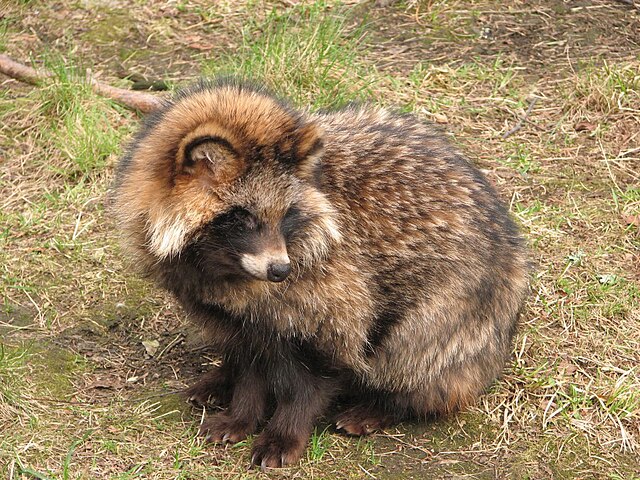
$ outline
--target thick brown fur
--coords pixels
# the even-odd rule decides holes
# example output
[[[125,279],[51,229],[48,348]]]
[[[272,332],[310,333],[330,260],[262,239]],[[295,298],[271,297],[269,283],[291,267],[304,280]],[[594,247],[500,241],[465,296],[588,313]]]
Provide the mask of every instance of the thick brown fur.
[[[451,412],[471,404],[500,374],[510,351],[516,321],[528,289],[528,263],[523,240],[493,188],[436,130],[413,117],[376,108],[351,106],[328,114],[297,111],[260,88],[229,80],[200,84],[177,95],[147,121],[121,161],[113,194],[114,212],[135,262],[163,287],[172,292],[222,355],[223,365],[188,391],[200,404],[215,396],[228,408],[206,419],[200,431],[214,442],[240,441],[268,420],[261,435],[254,441],[252,462],[265,468],[295,462],[303,451],[314,424],[333,401],[344,406],[335,423],[349,434],[362,434],[408,418]]]

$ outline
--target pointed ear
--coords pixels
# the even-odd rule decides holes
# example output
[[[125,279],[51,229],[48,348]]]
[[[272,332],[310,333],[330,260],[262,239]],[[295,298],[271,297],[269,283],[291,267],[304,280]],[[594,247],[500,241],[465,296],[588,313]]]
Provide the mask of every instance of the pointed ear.
[[[299,129],[297,133],[296,156],[299,159],[296,167],[296,171],[300,178],[316,183],[318,178],[319,165],[324,146],[322,129],[314,122],[309,122]]]
[[[231,144],[223,138],[215,136],[203,136],[192,139],[188,138],[183,141],[177,156],[179,173],[191,176],[200,176],[205,175],[218,183],[229,182],[242,174],[246,167]]]
[[[303,161],[307,157],[316,153],[317,151],[322,149],[322,129],[314,122],[309,122],[297,130],[297,138],[296,151],[297,157]]]

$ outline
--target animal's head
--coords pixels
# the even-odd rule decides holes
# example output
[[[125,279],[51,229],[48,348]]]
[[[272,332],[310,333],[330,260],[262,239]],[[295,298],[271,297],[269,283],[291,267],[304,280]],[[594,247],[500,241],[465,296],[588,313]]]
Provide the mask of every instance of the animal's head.
[[[293,268],[301,268],[326,256],[331,243],[339,240],[340,234],[334,209],[319,188],[318,179],[323,146],[321,129],[305,116],[261,90],[232,81],[220,81],[216,83],[204,83],[180,93],[161,110],[149,118],[121,161],[113,194],[113,203],[116,216],[134,251],[143,262],[160,262],[188,254],[204,269],[214,275],[248,277],[276,282],[284,280]]]

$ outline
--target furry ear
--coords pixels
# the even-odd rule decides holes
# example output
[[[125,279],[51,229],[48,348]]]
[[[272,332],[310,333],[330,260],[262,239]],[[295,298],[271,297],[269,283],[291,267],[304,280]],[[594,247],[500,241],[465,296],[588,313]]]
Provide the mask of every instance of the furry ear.
[[[218,183],[229,182],[243,173],[245,166],[229,142],[220,137],[214,136],[202,136],[194,139],[190,139],[187,144],[185,140],[179,151],[178,158],[179,171],[184,174],[191,176],[200,176],[205,175]]]
[[[296,167],[296,171],[301,178],[315,183],[318,179],[319,164],[323,149],[323,133],[321,128],[314,122],[309,122],[300,128],[297,133],[296,156],[299,159]]]
[[[306,157],[314,155],[318,151],[322,149],[322,135],[323,133],[320,127],[314,122],[307,123],[297,130],[296,156],[303,161]]]
[[[196,163],[203,162],[207,162],[211,164],[211,168],[214,169],[223,162],[228,153],[224,152],[223,148],[220,144],[205,137],[205,138],[194,141],[187,145],[185,149],[183,168],[193,167]]]

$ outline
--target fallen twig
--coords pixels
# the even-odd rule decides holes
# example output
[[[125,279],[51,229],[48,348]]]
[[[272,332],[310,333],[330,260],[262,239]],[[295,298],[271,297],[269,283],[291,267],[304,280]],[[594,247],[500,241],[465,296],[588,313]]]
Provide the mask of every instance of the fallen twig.
[[[181,341],[185,338],[183,333],[179,333],[156,357],[156,360],[159,359],[166,353]]]
[[[0,54],[0,72],[19,81],[33,85],[39,85],[43,79],[51,77],[50,73],[45,73],[39,72],[32,68],[14,61],[11,58],[4,54]]]
[[[132,91],[111,86],[98,81],[88,71],[86,80],[91,86],[92,90],[99,95],[109,98],[121,104],[130,109],[139,111],[143,113],[149,113],[159,109],[162,105],[162,101],[160,97],[147,93],[136,91]],[[0,73],[19,81],[33,85],[40,85],[43,80],[53,77],[50,72],[42,72],[13,60],[5,54],[0,54]]]
[[[524,123],[527,119],[533,108],[537,102],[539,98],[534,97],[529,106],[523,117],[521,117],[517,124],[510,130],[506,132],[502,135],[502,138],[505,139],[511,135],[515,133],[521,129]]]

